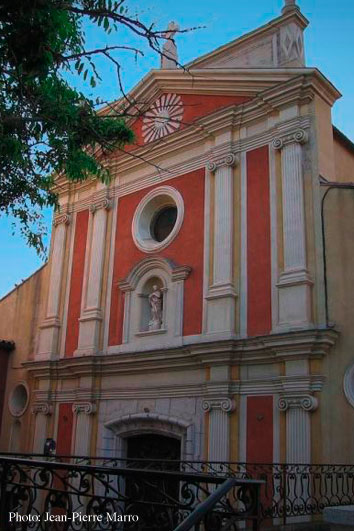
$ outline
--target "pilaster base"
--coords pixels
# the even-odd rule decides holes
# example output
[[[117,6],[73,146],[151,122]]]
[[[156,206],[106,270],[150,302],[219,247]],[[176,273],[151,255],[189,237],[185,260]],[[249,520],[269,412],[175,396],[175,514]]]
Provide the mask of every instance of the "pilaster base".
[[[313,283],[307,272],[303,270],[301,271],[288,271],[281,274],[278,284],[277,283],[278,290],[279,312],[277,329],[280,331],[287,330],[300,329],[312,327],[311,318],[311,288]]]
[[[49,360],[57,358],[57,353],[59,336],[59,332],[61,325],[60,320],[56,318],[47,318],[43,323],[40,328],[39,341],[38,350],[35,357],[36,361]]]
[[[94,355],[98,353],[99,336],[101,321],[102,321],[101,312],[97,311],[85,312],[79,320],[80,322],[79,334],[78,349],[74,352],[74,356],[85,356]]]
[[[206,333],[233,332],[235,331],[235,317],[236,299],[237,295],[233,287],[229,285],[213,285],[210,289],[206,299],[207,308],[206,311]]]

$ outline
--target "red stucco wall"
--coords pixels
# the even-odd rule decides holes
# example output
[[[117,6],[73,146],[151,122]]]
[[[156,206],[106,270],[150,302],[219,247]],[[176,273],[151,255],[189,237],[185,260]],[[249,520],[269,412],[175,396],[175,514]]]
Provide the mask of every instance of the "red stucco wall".
[[[204,187],[205,173],[204,168],[165,182],[164,185],[169,185],[177,189],[183,197],[185,211],[184,220],[179,234],[168,247],[156,255],[173,260],[178,265],[187,265],[193,268],[185,283],[184,318],[184,335],[200,334],[202,325],[202,302],[204,227]],[[115,242],[115,251],[110,320],[109,345],[121,344],[122,338],[124,299],[117,286],[117,282],[126,277],[134,265],[149,255],[140,251],[135,245],[132,236],[131,227],[134,213],[141,199],[154,187],[150,187],[135,193],[122,197],[119,201]]]
[[[270,205],[269,182],[269,150],[267,146],[247,152],[247,268],[248,272],[247,293],[247,303],[248,335],[252,336],[266,334],[271,331],[271,260],[270,237]]]

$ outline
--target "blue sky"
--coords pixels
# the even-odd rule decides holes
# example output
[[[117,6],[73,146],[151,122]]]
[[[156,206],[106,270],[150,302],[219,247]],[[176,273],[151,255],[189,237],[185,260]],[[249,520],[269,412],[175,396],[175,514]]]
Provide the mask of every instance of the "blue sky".
[[[182,28],[201,26],[207,26],[203,29],[179,35],[177,39],[180,61],[184,63],[254,29],[280,14],[283,0],[223,0],[219,2],[212,0],[181,0],[177,1],[157,0],[147,0],[142,1],[127,0],[127,5],[140,14],[140,18],[148,23],[155,22],[159,29],[167,27],[169,21],[176,20]],[[303,13],[310,21],[305,36],[307,66],[317,66],[343,94],[343,98],[337,102],[333,111],[333,121],[349,138],[354,139],[354,33],[353,29],[354,15],[354,0],[297,0]],[[15,284],[26,278],[42,264],[33,249],[28,248],[18,232],[12,235],[11,219],[3,217],[0,220],[0,236],[2,260],[0,260],[0,297],[13,288]],[[144,46],[145,56],[136,61],[126,52],[120,54],[120,59],[124,67],[123,78],[127,90],[133,86],[152,68],[159,67],[159,58]],[[99,60],[98,64],[103,80],[97,87],[94,94],[110,101],[120,97],[114,70],[106,61]],[[139,42],[123,30],[107,38],[88,25],[87,30],[87,46],[93,48],[115,43],[139,46]],[[92,90],[82,85],[80,81],[72,80],[89,95]],[[50,230],[51,212],[46,212],[45,216]]]

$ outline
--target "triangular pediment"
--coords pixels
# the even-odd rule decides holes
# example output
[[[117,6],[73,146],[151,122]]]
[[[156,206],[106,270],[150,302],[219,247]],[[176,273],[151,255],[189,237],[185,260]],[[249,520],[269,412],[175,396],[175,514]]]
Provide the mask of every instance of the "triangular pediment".
[[[305,66],[303,36],[303,31],[309,23],[299,10],[295,9],[294,11],[273,20],[267,24],[228,43],[186,65],[187,68],[255,68],[263,67],[270,68],[286,66],[292,66],[301,67]]]

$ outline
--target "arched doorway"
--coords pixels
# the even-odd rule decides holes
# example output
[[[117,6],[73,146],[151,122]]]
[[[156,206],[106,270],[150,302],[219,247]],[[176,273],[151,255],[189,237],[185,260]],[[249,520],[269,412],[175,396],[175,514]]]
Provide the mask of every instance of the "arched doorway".
[[[167,477],[155,478],[150,475],[147,480],[142,479],[140,483],[135,476],[128,476],[126,480],[126,497],[131,500],[129,508],[130,514],[138,515],[141,521],[149,521],[153,524],[154,514],[157,520],[151,528],[161,531],[168,531],[177,524],[177,514],[174,514],[173,508],[166,507],[167,501],[172,502],[179,499],[179,483],[176,479]],[[142,433],[126,437],[126,455],[129,468],[155,470],[179,471],[179,461],[181,457],[181,439],[155,433]],[[140,499],[134,505],[134,499],[137,495]],[[160,461],[173,461],[167,464]]]
[[[142,459],[148,462],[151,460],[173,460],[178,461],[181,457],[181,439],[176,438],[154,433],[144,433],[127,437],[126,442],[126,455],[128,460]]]
[[[195,459],[195,436],[194,424],[179,418],[153,413],[135,413],[112,419],[105,423],[105,431],[104,435],[105,441],[110,441],[112,450],[111,457],[116,457],[124,461],[129,455],[133,458],[137,459],[139,454],[143,453],[142,458],[157,459],[164,459],[191,460]],[[128,445],[130,445],[130,449],[128,452]],[[153,437],[158,437],[154,441]]]

